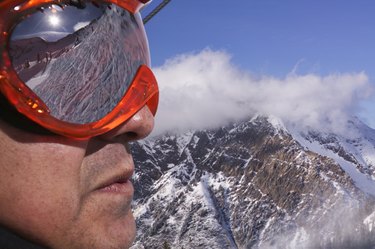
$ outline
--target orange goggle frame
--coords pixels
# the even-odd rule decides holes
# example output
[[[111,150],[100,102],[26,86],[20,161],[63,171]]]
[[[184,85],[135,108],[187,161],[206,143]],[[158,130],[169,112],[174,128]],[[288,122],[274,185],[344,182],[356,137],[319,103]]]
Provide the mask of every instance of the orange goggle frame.
[[[23,1],[5,0],[0,3],[0,16],[4,19],[0,21],[0,44],[3,44],[0,48],[1,55],[0,82],[0,91],[17,110],[34,122],[55,133],[68,137],[79,139],[85,139],[105,133],[113,129],[123,123],[130,118],[146,104],[155,116],[158,104],[158,87],[157,82],[151,70],[145,65],[140,66],[134,78],[125,95],[114,109],[101,119],[95,122],[84,124],[76,124],[63,121],[52,116],[44,103],[24,82],[20,80],[12,65],[6,46],[9,36],[7,29],[9,25],[7,15],[10,15],[10,8],[21,4],[20,11],[44,4],[55,3],[60,1],[44,0],[37,0]],[[139,10],[148,0],[111,0],[106,2],[115,4],[134,14],[138,12]]]

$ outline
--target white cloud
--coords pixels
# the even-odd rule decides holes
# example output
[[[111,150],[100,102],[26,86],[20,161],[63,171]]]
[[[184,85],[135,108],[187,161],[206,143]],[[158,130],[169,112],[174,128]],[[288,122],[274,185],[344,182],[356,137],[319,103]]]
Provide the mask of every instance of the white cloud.
[[[358,111],[359,101],[370,94],[371,88],[366,74],[362,72],[356,73],[335,74],[323,76],[314,74],[298,75],[294,71],[283,78],[269,76],[253,77],[250,72],[243,71],[231,62],[231,56],[223,51],[214,51],[207,49],[195,54],[184,54],[169,60],[162,66],[154,69],[160,88],[160,101],[158,113],[156,119],[156,134],[166,131],[184,131],[190,129],[196,129],[216,127],[223,125],[230,121],[249,118],[251,114],[258,113],[267,115],[271,114],[280,118],[285,122],[311,126],[315,128],[341,129],[348,118]]]

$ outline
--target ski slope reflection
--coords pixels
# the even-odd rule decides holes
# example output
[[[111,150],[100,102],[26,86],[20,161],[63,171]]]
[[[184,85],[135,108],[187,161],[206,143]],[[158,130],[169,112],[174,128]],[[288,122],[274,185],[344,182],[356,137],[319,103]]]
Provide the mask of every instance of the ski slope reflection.
[[[112,5],[105,8],[102,16],[81,29],[55,42],[47,42],[39,37],[28,38],[11,42],[10,54],[12,59],[13,65],[19,76],[43,101],[49,108],[52,116],[71,123],[85,123],[97,121],[102,118],[115,107],[124,95],[140,65],[149,64],[148,47],[140,17],[134,15],[116,6]]]

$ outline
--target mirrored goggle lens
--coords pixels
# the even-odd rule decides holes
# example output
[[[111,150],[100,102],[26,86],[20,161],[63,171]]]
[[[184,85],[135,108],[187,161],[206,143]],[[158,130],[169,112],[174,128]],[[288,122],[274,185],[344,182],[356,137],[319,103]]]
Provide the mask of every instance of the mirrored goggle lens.
[[[79,124],[86,124],[100,120],[116,107],[128,89],[140,65],[149,65],[149,54],[147,41],[139,14],[133,14],[113,4],[77,1],[68,1],[64,4],[58,5],[52,4],[40,7],[22,17],[19,23],[13,28],[9,44],[9,53],[14,69],[20,78],[45,104],[49,109],[51,115],[59,120]]]

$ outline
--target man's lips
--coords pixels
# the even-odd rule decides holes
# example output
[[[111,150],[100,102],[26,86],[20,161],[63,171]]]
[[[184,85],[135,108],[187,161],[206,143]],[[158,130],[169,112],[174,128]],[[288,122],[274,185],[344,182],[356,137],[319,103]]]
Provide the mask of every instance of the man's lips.
[[[105,177],[103,177],[103,181],[99,182],[99,183],[95,189],[95,191],[113,193],[132,195],[134,191],[133,186],[130,180],[134,172],[134,166],[131,162],[131,164],[123,164],[122,167],[118,167],[117,169],[113,169],[111,170],[112,174]]]
[[[125,175],[118,175],[111,178],[106,181],[97,188],[98,191],[111,193],[126,194],[132,194],[133,192],[133,188],[132,184],[130,180],[131,175],[129,176]]]

